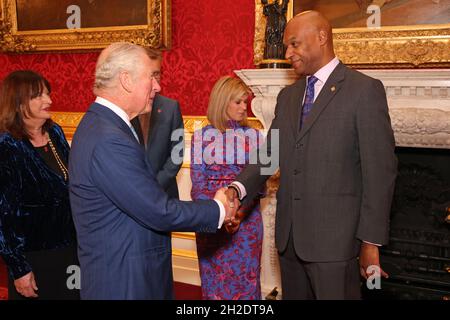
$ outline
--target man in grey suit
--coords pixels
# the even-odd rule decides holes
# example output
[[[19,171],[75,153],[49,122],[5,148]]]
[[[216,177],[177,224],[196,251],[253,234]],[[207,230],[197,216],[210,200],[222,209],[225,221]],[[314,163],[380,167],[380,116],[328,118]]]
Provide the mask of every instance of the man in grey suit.
[[[157,181],[171,198],[179,198],[179,194],[176,180],[176,176],[181,167],[184,149],[184,139],[183,132],[184,128],[183,121],[178,102],[157,93],[154,99],[151,112],[142,114],[131,120],[131,122],[136,131],[141,142],[144,146],[146,150],[146,156],[156,175]],[[148,48],[148,52],[154,58],[155,64],[155,68],[153,75],[160,85],[162,55],[159,50]],[[176,158],[172,158],[172,152],[176,154]],[[176,132],[173,139],[172,138],[172,133]]]
[[[278,96],[275,115],[267,141],[271,141],[271,131],[277,129],[283,141],[279,143],[280,171],[280,186],[277,196],[277,210],[275,238],[280,260],[283,299],[360,299],[360,273],[363,277],[374,276],[373,267],[380,275],[388,277],[380,268],[378,247],[388,242],[389,216],[397,169],[397,162],[394,152],[395,144],[389,116],[385,90],[381,82],[344,66],[335,56],[333,47],[332,30],[328,21],[319,12],[309,11],[297,15],[288,23],[284,35],[284,43],[287,47],[286,56],[301,79],[283,89]],[[237,197],[243,200],[252,199],[268,177],[260,174],[262,165],[254,164],[247,167],[230,186],[226,193],[230,201]],[[268,149],[275,153],[275,147],[272,143]]]

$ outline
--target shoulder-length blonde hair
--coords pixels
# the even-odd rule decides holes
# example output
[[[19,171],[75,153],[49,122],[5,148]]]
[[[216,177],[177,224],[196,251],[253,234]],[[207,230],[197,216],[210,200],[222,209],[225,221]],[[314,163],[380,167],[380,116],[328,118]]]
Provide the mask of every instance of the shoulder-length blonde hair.
[[[245,95],[249,95],[251,92],[247,85],[240,79],[229,76],[224,76],[216,82],[210,94],[207,112],[207,118],[213,127],[223,132],[229,127],[226,114],[227,108],[229,104],[233,99],[237,99]],[[247,116],[245,119],[239,122],[240,125],[245,126],[247,125]]]

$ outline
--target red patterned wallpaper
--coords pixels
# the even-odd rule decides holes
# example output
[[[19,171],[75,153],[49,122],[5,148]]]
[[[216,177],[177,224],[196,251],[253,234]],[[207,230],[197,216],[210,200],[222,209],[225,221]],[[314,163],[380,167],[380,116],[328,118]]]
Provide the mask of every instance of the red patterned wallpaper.
[[[93,79],[93,74],[98,53],[62,53],[60,54],[36,54],[0,55],[0,77],[3,79],[9,72],[20,69],[30,69],[39,72],[48,79],[52,88],[51,96],[53,103],[53,111],[85,111],[94,98],[92,93]]]
[[[164,53],[162,84],[164,94],[180,101],[183,115],[205,115],[209,93],[215,81],[223,75],[232,74],[234,69],[253,68],[254,4],[254,0],[203,0],[199,1],[187,0],[172,0],[172,49]],[[53,110],[58,111],[85,111],[94,98],[92,92],[93,74],[98,51],[88,53],[66,53],[10,55],[0,54],[0,78],[3,79],[9,72],[19,69],[32,69],[41,73],[50,81],[52,88]]]

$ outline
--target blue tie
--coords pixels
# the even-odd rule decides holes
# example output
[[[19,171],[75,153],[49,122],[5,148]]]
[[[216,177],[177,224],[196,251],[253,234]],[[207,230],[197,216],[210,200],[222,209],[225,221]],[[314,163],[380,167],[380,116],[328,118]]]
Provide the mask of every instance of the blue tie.
[[[307,81],[308,82],[306,90],[306,93],[302,109],[300,120],[300,125],[299,129],[301,129],[304,122],[307,116],[311,110],[314,102],[314,87],[315,83],[319,80],[314,76],[310,76]]]

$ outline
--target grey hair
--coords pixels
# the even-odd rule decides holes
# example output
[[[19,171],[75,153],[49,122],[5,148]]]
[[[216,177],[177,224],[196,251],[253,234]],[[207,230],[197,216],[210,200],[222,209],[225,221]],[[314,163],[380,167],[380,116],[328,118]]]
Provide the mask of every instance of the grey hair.
[[[96,64],[95,75],[94,90],[109,88],[113,87],[113,81],[121,71],[128,71],[134,76],[136,71],[141,64],[142,54],[147,54],[146,49],[138,45],[126,42],[117,42],[108,46],[100,55]]]

